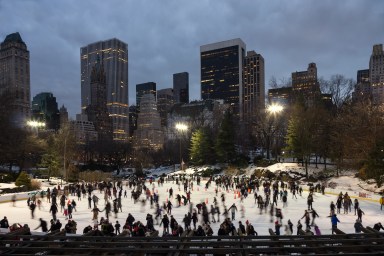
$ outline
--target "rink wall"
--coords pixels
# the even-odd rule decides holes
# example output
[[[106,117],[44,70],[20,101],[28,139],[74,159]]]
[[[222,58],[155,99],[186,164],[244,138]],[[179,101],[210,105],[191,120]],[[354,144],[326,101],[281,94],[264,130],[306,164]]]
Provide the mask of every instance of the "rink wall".
[[[373,192],[364,192],[346,191],[339,190],[335,189],[327,188],[325,192],[325,194],[338,196],[340,192],[346,193],[344,192],[348,192],[351,198],[356,198],[360,200],[364,200],[379,203],[380,195],[372,193]],[[14,194],[16,195],[16,200],[19,201],[26,200],[33,194],[38,193],[42,190],[38,190],[36,191],[32,191],[21,193]],[[0,195],[0,203],[4,203],[11,202],[13,194],[7,194],[3,195]],[[305,191],[309,190],[305,187],[303,187]]]

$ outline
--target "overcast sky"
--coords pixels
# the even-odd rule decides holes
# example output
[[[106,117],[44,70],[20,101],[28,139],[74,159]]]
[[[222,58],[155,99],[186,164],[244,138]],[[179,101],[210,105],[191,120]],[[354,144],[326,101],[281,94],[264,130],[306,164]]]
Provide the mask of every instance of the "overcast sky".
[[[136,84],[152,81],[157,83],[157,89],[172,87],[172,74],[187,71],[190,75],[190,100],[200,99],[200,69],[199,48],[202,45],[240,37],[246,44],[248,50],[253,50],[263,55],[265,62],[266,87],[272,75],[278,78],[290,78],[291,72],[305,70],[309,62],[317,63],[319,77],[327,79],[333,74],[342,74],[349,78],[356,79],[356,70],[368,68],[373,44],[384,43],[384,1],[379,0],[365,1],[361,0],[335,1],[303,0],[299,1],[215,0],[159,0],[155,1],[103,0],[0,0],[0,40],[3,41],[6,35],[18,31],[30,50],[31,80],[31,97],[41,92],[52,92],[57,99],[59,106],[65,104],[71,117],[80,112],[80,48],[90,43],[115,37],[127,43],[129,55],[129,105],[135,104],[135,92]]]

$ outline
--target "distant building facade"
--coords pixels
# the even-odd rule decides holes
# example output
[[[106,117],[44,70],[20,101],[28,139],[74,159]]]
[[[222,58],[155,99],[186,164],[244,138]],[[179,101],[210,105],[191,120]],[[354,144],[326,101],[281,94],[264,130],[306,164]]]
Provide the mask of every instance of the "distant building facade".
[[[173,74],[173,87],[174,99],[175,103],[189,103],[189,73],[187,72],[180,72],[182,73],[177,73]]]
[[[142,96],[146,94],[153,94],[156,100],[156,83],[154,82],[147,82],[145,83],[137,84],[136,87],[136,103],[137,111],[140,112],[140,104]]]
[[[134,133],[134,137],[133,139],[135,148],[147,148],[153,150],[159,150],[163,148],[164,140],[164,134],[161,125],[161,121],[159,112],[157,110],[157,106],[155,97],[152,93],[141,95],[141,108],[138,114],[137,125],[137,129]]]
[[[76,140],[77,145],[78,144],[87,144],[91,142],[94,142],[98,140],[98,134],[92,122],[89,121],[87,115],[83,114],[77,114],[76,116],[76,120],[70,121],[70,129],[74,135]]]
[[[312,106],[315,104],[322,104],[326,108],[330,110],[333,107],[332,96],[331,94],[322,94],[320,89],[320,85],[317,78],[317,68],[315,63],[309,63],[308,67],[306,71],[292,72],[292,86],[288,86],[279,88],[268,89],[268,98],[269,104],[277,104],[283,106],[284,109],[290,108],[294,104],[299,101],[300,101],[308,106]]]
[[[363,70],[358,70],[357,73],[357,81],[354,92],[353,91],[352,97],[354,101],[358,101],[370,99],[372,98],[371,92],[370,75],[370,71],[369,69],[365,69]]]
[[[372,101],[374,105],[384,104],[384,53],[383,44],[378,44],[373,46],[372,54],[371,55],[369,65],[369,80],[371,84],[371,89]]]
[[[95,129],[98,133],[98,140],[102,142],[108,142],[113,139],[112,132],[112,119],[109,115],[107,105],[107,94],[106,75],[104,69],[103,62],[102,64],[98,58],[98,62],[93,66],[90,79],[91,92],[90,99],[90,103],[87,107],[85,111],[88,117],[89,121],[93,122]]]
[[[246,46],[244,42],[238,38],[231,40],[200,46],[201,76],[201,100],[214,99],[222,99],[225,103],[229,104],[236,114],[241,114],[243,102],[243,61],[245,56]]]
[[[45,123],[45,128],[49,130],[59,130],[60,126],[60,113],[58,107],[57,100],[56,102],[56,97],[54,97],[52,93],[46,92],[42,92],[44,93],[40,93],[33,97],[32,104],[32,120],[43,122]]]
[[[81,58],[81,101],[82,113],[85,113],[86,108],[91,104],[91,80],[90,82],[92,68],[96,63],[99,58],[103,64],[106,75],[107,97],[107,106],[109,115],[112,119],[113,129],[113,139],[117,141],[128,141],[129,135],[129,116],[128,93],[128,45],[118,39],[114,38],[107,40],[93,43],[81,48],[80,56]]]
[[[130,137],[132,137],[134,133],[134,132],[137,128],[137,123],[138,113],[136,105],[131,105],[129,108],[129,125]]]
[[[354,101],[362,101],[369,100],[375,105],[380,105],[384,104],[384,51],[383,44],[375,44],[372,49],[372,53],[370,57],[369,65],[369,69],[357,70],[357,82],[355,88],[355,90],[352,95]]]
[[[165,88],[167,89],[162,89],[157,91],[157,109],[160,115],[161,120],[161,124],[163,127],[167,126],[167,116],[174,104],[175,104],[174,99],[174,90],[171,88]]]
[[[292,85],[293,101],[297,100],[298,98],[302,98],[308,105],[312,105],[315,99],[319,98],[321,93],[320,86],[317,77],[317,68],[315,63],[309,63],[308,67],[306,71],[292,72]]]
[[[59,110],[60,116],[60,127],[64,127],[67,123],[68,125],[69,119],[69,115],[67,109],[63,104],[62,106]]]
[[[7,35],[4,41],[0,45],[0,95],[7,94],[11,97],[12,109],[10,109],[14,118],[13,123],[20,127],[24,126],[26,122],[30,117],[31,103],[30,96],[30,59],[29,52],[25,43],[18,32]]]
[[[257,113],[261,109],[265,109],[265,81],[264,58],[259,54],[254,51],[248,51],[244,60],[243,83],[244,81],[243,92],[243,116],[244,120],[249,122]]]
[[[292,99],[292,87],[282,87],[278,88],[270,89],[268,91],[268,103],[272,105],[280,105],[284,107],[282,108],[287,108],[291,105]]]

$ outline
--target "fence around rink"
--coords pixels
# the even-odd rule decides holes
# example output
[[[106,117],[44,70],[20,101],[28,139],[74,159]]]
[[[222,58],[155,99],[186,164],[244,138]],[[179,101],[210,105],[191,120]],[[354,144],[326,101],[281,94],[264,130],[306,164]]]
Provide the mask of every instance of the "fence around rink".
[[[359,254],[368,255],[373,254],[384,255],[384,233],[371,233],[311,236],[306,235],[296,236],[242,236],[182,237],[142,237],[110,236],[76,235],[67,236],[60,231],[55,234],[39,235],[26,235],[21,232],[0,235],[0,254],[9,255],[93,255],[168,255],[172,256],[183,255],[249,255],[272,254],[276,255],[303,254],[311,254],[315,253],[321,255],[348,254]]]

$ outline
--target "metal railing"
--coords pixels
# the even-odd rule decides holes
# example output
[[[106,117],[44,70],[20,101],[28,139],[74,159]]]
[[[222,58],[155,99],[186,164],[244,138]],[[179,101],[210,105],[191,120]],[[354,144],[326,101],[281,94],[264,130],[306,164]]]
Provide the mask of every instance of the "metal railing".
[[[62,232],[44,235],[26,235],[23,231],[16,233],[0,234],[0,254],[9,255],[133,255],[247,255],[273,254],[277,255],[310,254],[328,255],[344,253],[345,254],[377,254],[384,255],[384,233],[377,232],[373,233],[350,234],[311,236],[307,235],[291,236],[222,236],[198,237],[194,236],[174,237],[138,237],[116,236],[68,235]]]

